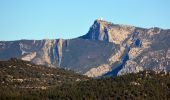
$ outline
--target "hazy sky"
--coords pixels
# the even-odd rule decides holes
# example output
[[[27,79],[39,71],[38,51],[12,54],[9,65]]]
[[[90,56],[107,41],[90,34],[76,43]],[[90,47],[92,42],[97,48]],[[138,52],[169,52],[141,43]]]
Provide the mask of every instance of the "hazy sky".
[[[170,28],[170,0],[0,0],[0,40],[7,40],[30,39],[43,39],[50,38],[48,39],[63,38],[72,38],[80,36],[86,34],[93,23],[95,19],[99,18],[119,24],[125,24],[148,28],[156,26],[163,28]]]

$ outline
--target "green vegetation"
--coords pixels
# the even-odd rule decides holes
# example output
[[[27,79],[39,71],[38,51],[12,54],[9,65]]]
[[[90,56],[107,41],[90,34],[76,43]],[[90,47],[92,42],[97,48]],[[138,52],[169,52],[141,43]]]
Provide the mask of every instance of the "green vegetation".
[[[16,60],[5,62],[0,62],[0,83],[0,99],[3,100],[40,100],[170,100],[170,74],[168,73],[166,74],[162,72],[160,73],[156,73],[152,71],[146,71],[140,72],[136,74],[130,74],[113,78],[113,77],[94,79],[87,78],[87,77],[75,74],[73,72],[60,69],[48,68],[34,65],[34,67],[27,66],[29,62],[25,62]],[[7,65],[11,65],[11,63],[17,64],[15,68],[11,67],[7,67]],[[26,66],[25,67],[17,67],[22,64]],[[26,72],[19,70],[22,68],[27,71]],[[16,81],[16,79],[26,79],[22,81],[18,80]],[[30,79],[31,83],[27,80]],[[36,78],[36,80],[33,79]]]
[[[40,98],[44,97],[36,93],[40,93],[41,91],[45,91],[52,87],[56,86],[60,86],[66,83],[68,84],[72,84],[78,81],[84,81],[88,79],[87,77],[77,74],[71,71],[66,71],[63,69],[55,68],[51,68],[39,65],[32,64],[32,63],[20,60],[14,58],[7,61],[0,61],[0,99],[3,100],[16,99],[18,100],[18,98],[22,99],[27,98],[37,98],[35,99],[42,97]]]

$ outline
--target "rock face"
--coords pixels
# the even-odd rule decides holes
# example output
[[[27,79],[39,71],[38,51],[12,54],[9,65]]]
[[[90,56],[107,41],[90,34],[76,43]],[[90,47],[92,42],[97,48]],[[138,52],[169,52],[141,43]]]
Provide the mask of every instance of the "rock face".
[[[21,40],[19,41],[4,41],[0,42],[0,44],[2,44],[0,48],[0,59],[3,60],[7,60],[11,58],[19,58],[23,60],[29,61],[33,61],[31,62],[41,65],[53,66],[58,66],[58,61],[53,59],[59,59],[57,55],[58,51],[57,52],[56,45],[57,41],[55,40]]]
[[[86,35],[82,36],[82,38],[86,39],[99,40],[108,42],[112,42],[116,44],[120,44],[127,38],[129,34],[131,34],[134,29],[134,27],[125,25],[120,25],[112,24],[111,22],[107,22],[99,19],[97,19],[91,27],[89,31]]]
[[[88,40],[77,38],[76,39],[66,40],[61,39],[53,40],[31,40],[11,41],[1,41],[0,44],[0,60],[7,60],[11,58],[18,58],[26,61],[30,61],[36,64],[41,65],[45,65],[51,67],[60,67],[65,69],[72,70],[79,73],[84,74],[92,68],[95,68],[103,64],[108,62],[107,59],[109,59],[110,55],[114,55],[117,51],[118,45],[111,43],[105,43],[101,41]]]
[[[155,27],[154,28],[146,29],[132,26],[113,24],[113,23],[101,20],[96,20],[92,26],[87,34],[81,37],[81,38],[86,39],[98,40],[100,41],[109,42],[120,45],[120,48],[116,54],[112,55],[111,56],[108,60],[110,62],[109,66],[112,68],[112,71],[108,72],[108,74],[115,75],[119,74],[119,75],[128,73],[137,72],[138,72],[144,69],[150,69],[156,71],[170,71],[170,67],[169,63],[170,63],[169,55],[170,49],[169,51],[170,45],[170,30],[168,29],[163,29]],[[91,71],[89,75],[91,75],[92,71]],[[94,73],[96,73],[95,70]]]
[[[57,54],[58,58],[58,65],[60,66],[62,58],[62,47],[63,43],[62,39],[59,39],[57,45],[57,49],[58,53],[57,51],[58,56]]]
[[[73,70],[82,74],[84,74],[90,70],[90,69],[99,67],[100,66],[104,64],[108,64],[109,63],[108,59],[109,59],[111,55],[117,54],[119,47],[120,46],[112,43],[99,41],[93,40],[88,40],[79,38],[75,38],[77,39],[65,40],[63,43],[62,56],[61,65],[60,66],[67,69]]]
[[[137,73],[141,71],[143,71],[144,68],[143,67],[138,65],[136,62],[130,60],[128,61],[127,61],[125,66],[118,72],[118,75],[124,75],[130,73]]]
[[[138,72],[145,69],[150,69],[156,71],[170,71],[170,29],[163,29],[155,27],[154,28],[146,29],[132,26],[115,24],[99,19],[94,21],[94,24],[90,28],[87,34],[83,36],[73,39],[63,40],[65,39],[47,40],[31,40],[9,41],[0,41],[0,60],[7,60],[11,58],[19,58],[23,60],[30,61],[36,64],[46,65],[52,67],[60,67],[71,70],[86,75],[90,77],[94,77],[126,74],[127,73]]]
[[[100,66],[99,67],[90,69],[89,71],[84,74],[85,75],[89,77],[97,77],[102,75],[110,71],[111,71],[111,67],[109,65],[105,64]]]

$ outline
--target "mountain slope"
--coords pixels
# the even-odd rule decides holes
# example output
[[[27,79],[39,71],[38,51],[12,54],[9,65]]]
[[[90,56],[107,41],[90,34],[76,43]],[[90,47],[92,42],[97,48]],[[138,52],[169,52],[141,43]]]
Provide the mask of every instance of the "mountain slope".
[[[110,66],[111,68],[112,66],[112,71],[111,71],[105,75],[111,75],[124,74],[134,72],[138,72],[144,69],[150,69],[156,71],[169,71],[170,67],[170,59],[169,55],[170,49],[170,30],[168,29],[161,29],[156,27],[148,29],[141,28],[132,26],[124,25],[113,24],[113,23],[101,20],[96,20],[92,26],[87,34],[79,38],[97,40],[107,42],[109,42],[120,45],[120,49],[118,51],[115,55],[112,55],[111,60],[112,63],[119,63],[118,65]]]
[[[86,72],[92,68],[95,68],[99,66],[104,63],[107,63],[110,56],[116,53],[119,47],[120,46],[115,44],[106,42],[105,43],[100,41],[92,40],[87,40],[79,38],[74,39],[66,40],[61,39],[55,40],[31,40],[11,41],[3,42],[5,41],[0,42],[1,46],[0,51],[0,59],[3,60],[7,60],[11,58],[11,57],[15,57],[23,60],[30,61],[36,64],[41,65],[45,65],[51,67],[59,67],[72,70],[82,74],[86,73]]]

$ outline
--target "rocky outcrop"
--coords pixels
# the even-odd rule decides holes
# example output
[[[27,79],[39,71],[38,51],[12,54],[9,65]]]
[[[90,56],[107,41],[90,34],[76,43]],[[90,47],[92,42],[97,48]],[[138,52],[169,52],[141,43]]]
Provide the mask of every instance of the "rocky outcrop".
[[[58,65],[60,66],[62,58],[62,50],[63,40],[61,39],[59,39],[57,45],[57,50],[58,58],[58,62],[59,64]]]
[[[103,75],[110,71],[111,71],[111,67],[109,65],[105,64],[104,64],[100,66],[99,66],[96,68],[92,68],[83,75],[85,75],[89,77],[98,77]]]
[[[169,59],[170,59],[170,49],[168,49],[166,54],[166,58]]]
[[[142,53],[143,49],[141,48],[134,47],[133,49],[132,47],[128,54],[129,55],[129,59],[134,59]]]
[[[32,52],[34,53],[30,53],[22,57],[21,59],[25,61],[30,61],[34,58],[36,57],[36,52]]]
[[[116,44],[121,44],[128,36],[128,35],[132,33],[135,28],[132,26],[122,25],[114,24],[110,22],[105,21],[100,19],[97,19],[91,27],[89,31],[86,35],[85,35],[80,38],[88,39],[97,40],[109,42],[112,42]]]
[[[22,40],[20,41],[4,41],[0,42],[2,43],[4,47],[2,48],[0,48],[0,59],[3,60],[7,60],[11,58],[18,58],[27,61],[31,61],[36,64],[42,65],[53,66],[58,66],[58,62],[53,59],[58,59],[56,52],[57,54],[56,47],[56,40]]]
[[[39,65],[44,65],[51,66],[55,67],[53,66],[56,65],[56,62],[52,61],[52,59],[56,59],[57,57],[55,48],[56,44],[56,40],[43,40],[43,43],[41,48],[37,51],[36,56],[32,61],[33,62]]]
[[[109,61],[109,65],[111,65],[115,63],[115,62],[119,62],[120,61],[123,54],[125,51],[125,49],[122,45],[119,50],[116,54],[111,55],[111,57],[107,60]]]
[[[127,61],[125,65],[118,73],[118,75],[124,75],[130,73],[137,73],[144,70],[145,69],[141,66],[140,66],[135,62],[130,60],[128,61]]]

